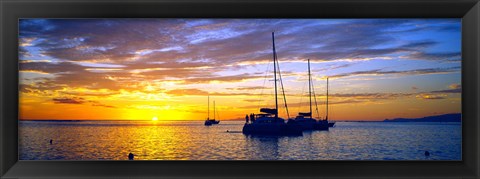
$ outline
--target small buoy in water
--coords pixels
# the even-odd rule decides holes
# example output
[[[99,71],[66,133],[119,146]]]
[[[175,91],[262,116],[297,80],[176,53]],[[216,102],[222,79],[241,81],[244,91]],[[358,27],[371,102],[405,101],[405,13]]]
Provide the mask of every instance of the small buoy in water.
[[[51,145],[53,142],[52,138],[49,142],[50,142]]]
[[[426,156],[430,156],[430,152],[426,151],[425,151],[424,155]]]
[[[225,131],[228,133],[229,131],[230,130]]]
[[[128,156],[129,160],[134,160],[134,154],[130,153],[129,154]]]

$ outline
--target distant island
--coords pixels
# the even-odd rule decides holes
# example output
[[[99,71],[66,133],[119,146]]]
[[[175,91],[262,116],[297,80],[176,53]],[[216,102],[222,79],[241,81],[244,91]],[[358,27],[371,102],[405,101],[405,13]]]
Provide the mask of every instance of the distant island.
[[[430,116],[419,118],[400,118],[390,119],[386,119],[382,122],[461,122],[461,114],[459,113],[455,113],[451,114],[446,114],[434,116]]]

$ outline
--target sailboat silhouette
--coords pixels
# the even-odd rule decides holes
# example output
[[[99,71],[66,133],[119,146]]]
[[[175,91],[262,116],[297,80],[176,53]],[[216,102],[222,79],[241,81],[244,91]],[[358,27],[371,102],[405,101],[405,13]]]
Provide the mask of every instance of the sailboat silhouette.
[[[286,123],[284,119],[278,116],[278,109],[277,86],[277,74],[278,62],[275,49],[275,43],[274,32],[272,32],[273,56],[274,67],[275,99],[275,108],[261,108],[260,111],[261,113],[253,116],[254,118],[251,123],[246,122],[242,130],[243,133],[249,135],[302,135],[302,131],[300,127],[295,123]],[[285,100],[285,95],[283,95],[283,96]],[[280,78],[281,81],[281,75]]]
[[[308,59],[308,65],[309,95],[309,112],[299,112],[298,116],[297,116],[293,119],[289,119],[287,123],[296,123],[301,129],[302,130],[328,130],[328,123],[324,122],[324,121],[313,118],[312,109],[312,91],[313,85],[311,77],[310,63],[310,59]],[[318,115],[318,106],[316,106],[317,113]],[[317,104],[316,101],[316,97],[315,100],[315,104]]]
[[[219,124],[220,121],[215,119],[216,114],[215,109],[215,100],[214,103],[214,115],[213,119],[210,119],[210,112],[209,108],[210,110],[209,106],[210,102],[209,104],[209,95],[208,97],[208,103],[207,107],[208,105],[207,109],[208,107],[207,112],[208,110],[207,118],[204,123],[204,125],[209,126],[215,124]]]

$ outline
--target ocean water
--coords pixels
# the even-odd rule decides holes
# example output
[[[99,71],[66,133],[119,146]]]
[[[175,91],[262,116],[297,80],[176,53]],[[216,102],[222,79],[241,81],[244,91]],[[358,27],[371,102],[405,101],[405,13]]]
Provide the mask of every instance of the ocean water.
[[[461,130],[461,123],[439,123],[429,122],[425,123],[407,122],[337,122],[335,126],[328,131],[320,131],[304,132],[303,136],[295,137],[289,137],[247,136],[241,133],[244,121],[223,121],[218,125],[204,126],[202,121],[19,121],[19,160],[127,160],[130,152],[135,154],[135,160],[461,160],[462,137]],[[427,157],[423,154],[427,150],[432,154]],[[51,145],[50,139],[54,140]]]

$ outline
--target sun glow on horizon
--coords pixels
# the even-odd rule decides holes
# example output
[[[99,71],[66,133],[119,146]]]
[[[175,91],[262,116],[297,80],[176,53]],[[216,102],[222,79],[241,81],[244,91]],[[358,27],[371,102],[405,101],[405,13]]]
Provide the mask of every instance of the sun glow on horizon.
[[[152,121],[158,121],[158,117],[154,116],[152,119]]]

